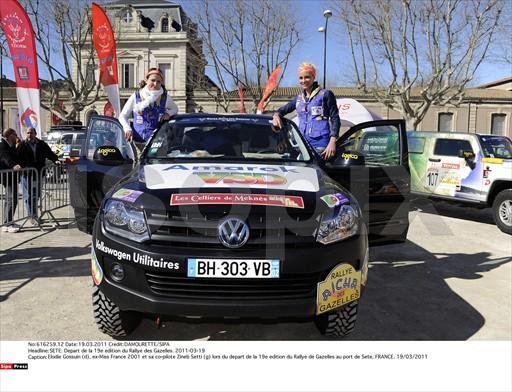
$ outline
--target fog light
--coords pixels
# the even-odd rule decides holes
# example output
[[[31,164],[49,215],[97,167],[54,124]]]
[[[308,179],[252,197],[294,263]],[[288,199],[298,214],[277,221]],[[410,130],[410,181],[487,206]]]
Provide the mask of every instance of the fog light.
[[[111,272],[110,274],[112,278],[116,281],[120,281],[124,279],[125,275],[124,269],[122,265],[118,263],[113,263],[111,267]]]

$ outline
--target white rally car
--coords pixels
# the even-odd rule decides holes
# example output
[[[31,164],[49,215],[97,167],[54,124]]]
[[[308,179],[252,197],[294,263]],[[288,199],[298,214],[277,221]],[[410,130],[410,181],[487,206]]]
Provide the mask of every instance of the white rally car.
[[[408,132],[409,156],[411,175],[411,191],[416,194],[465,203],[471,203],[476,206],[492,207],[496,225],[505,233],[512,234],[512,143],[510,139],[504,136],[462,133],[454,132],[445,133],[433,132]]]

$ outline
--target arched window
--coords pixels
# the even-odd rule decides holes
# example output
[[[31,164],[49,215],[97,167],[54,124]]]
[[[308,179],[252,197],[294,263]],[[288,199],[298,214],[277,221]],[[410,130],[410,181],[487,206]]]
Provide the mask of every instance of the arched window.
[[[133,21],[133,17],[131,11],[131,10],[127,9],[122,20],[126,23],[131,23]]]
[[[161,22],[161,32],[169,32],[169,19],[167,18],[163,18]]]

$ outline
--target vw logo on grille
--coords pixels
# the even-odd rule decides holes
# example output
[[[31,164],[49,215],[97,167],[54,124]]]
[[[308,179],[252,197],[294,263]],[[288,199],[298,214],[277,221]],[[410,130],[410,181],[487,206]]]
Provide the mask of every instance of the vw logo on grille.
[[[232,248],[238,248],[244,245],[248,241],[249,237],[249,227],[244,221],[239,218],[235,217],[228,217],[221,221],[218,227],[218,236],[219,240],[225,247]]]

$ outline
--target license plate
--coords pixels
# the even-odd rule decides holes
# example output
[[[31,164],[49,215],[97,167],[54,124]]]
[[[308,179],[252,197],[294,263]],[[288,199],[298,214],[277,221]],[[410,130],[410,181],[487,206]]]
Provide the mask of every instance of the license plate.
[[[236,259],[200,259],[188,258],[187,276],[195,278],[279,278],[280,269],[279,260],[258,260]]]

